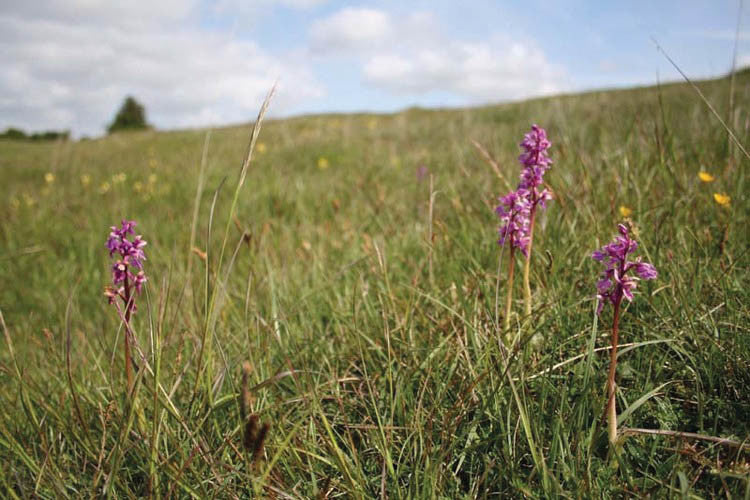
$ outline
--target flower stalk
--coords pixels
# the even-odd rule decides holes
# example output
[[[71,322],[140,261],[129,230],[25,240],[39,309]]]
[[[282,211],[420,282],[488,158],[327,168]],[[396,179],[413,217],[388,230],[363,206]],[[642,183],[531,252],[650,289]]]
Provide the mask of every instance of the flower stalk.
[[[526,317],[530,317],[532,312],[532,300],[530,284],[530,268],[532,252],[536,210],[536,206],[532,206],[529,221],[529,233],[528,256],[524,263],[523,276],[525,313]]]
[[[125,329],[124,346],[125,369],[127,384],[127,389],[128,395],[132,390],[134,382],[133,376],[132,359],[130,348],[132,333],[130,327],[130,319],[132,312],[132,307],[135,303],[131,299],[129,282],[126,276],[124,286],[125,294],[124,301],[125,299],[126,307],[124,317]]]
[[[618,300],[614,305],[610,358],[610,364],[607,383],[608,404],[607,405],[608,429],[609,442],[612,444],[616,443],[617,435],[616,387],[615,380],[617,357],[617,351],[619,339],[619,316],[621,300]]]
[[[504,319],[504,330],[509,344],[512,337],[510,334],[510,320],[512,305],[513,290],[515,255],[515,248],[511,245],[509,253],[510,255],[509,260],[509,264],[507,286],[506,301]]]

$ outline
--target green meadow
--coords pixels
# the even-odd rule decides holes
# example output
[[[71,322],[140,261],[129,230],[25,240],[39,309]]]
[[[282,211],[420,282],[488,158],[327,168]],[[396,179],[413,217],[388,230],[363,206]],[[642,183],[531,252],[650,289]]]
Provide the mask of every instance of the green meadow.
[[[444,110],[410,109],[390,115],[349,114],[264,120],[242,186],[238,184],[254,123],[218,129],[119,133],[96,139],[60,142],[0,141],[0,309],[3,318],[0,360],[0,488],[5,498],[465,498],[750,497],[750,225],[747,174],[750,161],[688,83],[652,87],[568,95],[486,107]],[[524,315],[521,281],[516,279],[510,332],[502,331],[508,255],[498,244],[497,200],[519,182],[518,144],[533,122],[547,128],[554,165],[544,178],[555,198],[537,221],[531,268],[533,315]],[[609,448],[605,413],[612,307],[596,316],[596,283],[602,268],[590,254],[612,239],[626,214],[638,230],[638,255],[657,266],[658,280],[644,281],[621,315],[617,400],[621,435],[616,448]],[[122,348],[126,329],[102,292],[111,281],[111,260],[105,247],[110,228],[124,218],[137,221],[136,233],[145,238],[147,284],[133,316],[135,385],[128,396]],[[696,84],[743,145],[750,145],[750,71]],[[269,424],[265,439],[245,447],[248,414],[258,426]],[[497,165],[494,169],[471,141],[481,144]],[[665,431],[655,435],[626,429]]]

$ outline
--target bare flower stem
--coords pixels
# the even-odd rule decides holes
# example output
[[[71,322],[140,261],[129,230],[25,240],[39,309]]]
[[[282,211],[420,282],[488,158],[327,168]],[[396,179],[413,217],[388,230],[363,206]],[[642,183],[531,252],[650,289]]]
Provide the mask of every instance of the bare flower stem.
[[[609,373],[607,382],[608,402],[607,409],[609,441],[611,445],[615,444],[617,437],[617,424],[616,401],[615,393],[616,389],[615,380],[617,357],[617,353],[619,330],[619,316],[621,297],[614,303],[613,325],[612,330]]]
[[[532,252],[534,233],[535,222],[536,204],[531,207],[529,227],[529,240],[527,253],[528,257],[525,259],[523,277],[524,287],[525,313],[527,317],[530,317],[532,312],[532,303],[530,283],[530,264],[532,256]]]
[[[506,305],[504,319],[504,328],[508,342],[512,338],[510,332],[510,319],[512,304],[514,273],[514,256],[515,250],[513,244],[510,245],[509,270],[507,285]]]
[[[124,319],[125,325],[124,346],[125,368],[127,383],[127,394],[129,395],[133,387],[133,374],[130,347],[130,340],[132,335],[130,327],[130,320],[132,311],[133,301],[131,297],[130,285],[126,274],[124,282],[124,288],[125,310]]]

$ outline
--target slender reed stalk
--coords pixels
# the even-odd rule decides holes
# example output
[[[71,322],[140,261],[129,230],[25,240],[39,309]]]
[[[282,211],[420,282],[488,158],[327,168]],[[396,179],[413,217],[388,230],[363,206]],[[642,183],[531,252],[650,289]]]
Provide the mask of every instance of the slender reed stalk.
[[[750,159],[750,154],[740,141],[726,122],[721,117],[714,107],[697,86],[682,70],[652,36],[652,40],[655,44],[658,51],[662,53],[665,57],[695,91],[703,102],[726,131],[731,139],[741,151],[746,158]]]
[[[204,188],[207,159],[211,135],[211,128],[206,133],[203,146],[197,186],[193,210],[193,215],[192,219],[189,246],[187,254],[187,263],[186,282],[189,283],[192,275],[192,264],[193,260],[192,255],[195,244],[201,196]]]
[[[740,0],[738,8],[737,19],[732,60],[732,66],[730,74],[729,104],[726,122],[734,128],[736,128],[734,112],[735,108],[734,95],[737,58],[737,51],[740,33],[742,14],[743,2]],[[732,147],[731,137],[727,133],[727,154],[730,160],[730,165],[734,158],[734,151]]]
[[[430,284],[434,286],[433,259],[433,217],[435,193],[434,192],[434,179],[431,173],[429,179],[430,183],[429,190],[430,188],[429,199],[429,212],[428,235],[428,267]]]
[[[220,280],[219,276],[223,268],[223,261],[233,219],[237,210],[239,196],[246,178],[262,123],[271,100],[276,90],[275,84],[264,99],[251,132],[249,142],[242,166],[239,173],[239,178],[232,198],[216,267],[217,282],[209,295],[208,284],[210,276],[208,272],[208,260],[206,266],[206,308],[201,341],[201,346],[198,357],[195,383],[193,395],[197,394],[198,386],[203,379],[206,383],[208,399],[213,397],[210,388],[210,381],[212,377],[210,370],[214,327],[216,319],[216,309],[219,293],[223,293],[219,286]],[[225,271],[225,276],[229,276],[231,267]],[[207,248],[210,243],[210,237],[207,243]]]

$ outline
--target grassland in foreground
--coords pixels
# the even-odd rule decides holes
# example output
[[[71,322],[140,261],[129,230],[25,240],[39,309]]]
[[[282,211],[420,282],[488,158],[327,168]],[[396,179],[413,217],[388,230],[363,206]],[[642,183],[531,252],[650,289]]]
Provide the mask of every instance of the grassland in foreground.
[[[639,229],[640,253],[659,269],[659,280],[641,283],[638,296],[623,315],[618,373],[621,426],[691,432],[742,441],[750,437],[750,291],[747,158],[729,144],[727,134],[688,85],[667,86],[566,96],[475,109],[435,111],[413,109],[392,115],[324,115],[265,122],[233,218],[229,214],[251,126],[195,131],[127,133],[89,141],[50,143],[0,142],[0,305],[7,328],[0,357],[0,486],[6,497],[131,497],[423,498],[671,496],[750,497],[749,450],[706,441],[644,434],[624,437],[619,456],[609,455],[603,419],[607,357],[608,340],[611,312],[595,319],[595,285],[600,270],[589,254],[613,237],[624,206]],[[531,281],[536,305],[531,319],[513,317],[516,351],[506,357],[498,346],[502,322],[495,312],[498,259],[496,199],[518,181],[518,141],[533,122],[548,128],[554,164],[546,179],[556,197],[538,225]],[[123,327],[101,293],[110,280],[110,261],[104,246],[110,225],[133,218],[146,241],[148,285],[133,324],[143,354],[132,405],[126,401],[122,354]],[[733,127],[743,145],[750,143],[750,73],[738,74],[731,117],[728,79],[700,83],[701,89]],[[260,459],[253,464],[244,450],[240,403],[241,365],[251,364],[252,409],[270,428]],[[500,166],[501,179],[471,145],[471,138],[485,146]],[[732,198],[727,208],[715,203],[714,192]],[[701,182],[698,171],[712,173],[714,182]],[[224,258],[219,262],[224,234],[229,234]]]

